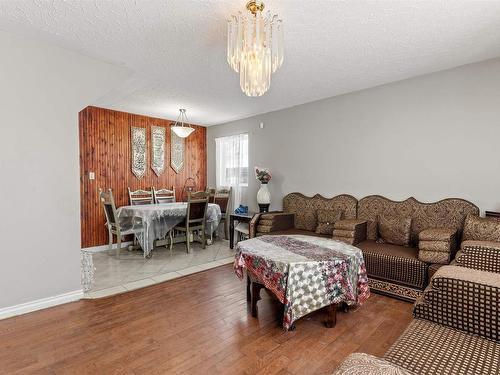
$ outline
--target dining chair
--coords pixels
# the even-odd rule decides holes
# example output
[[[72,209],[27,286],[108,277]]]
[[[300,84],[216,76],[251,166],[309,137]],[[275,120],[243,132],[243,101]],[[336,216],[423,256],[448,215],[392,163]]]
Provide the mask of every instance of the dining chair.
[[[219,205],[221,212],[221,219],[219,225],[222,224],[224,225],[224,235],[226,240],[229,239],[229,215],[231,212],[231,207],[232,187],[221,187],[216,189],[215,190],[214,199],[213,203]]]
[[[204,191],[200,191],[188,192],[188,201],[189,199],[190,198],[195,199],[202,198],[200,199],[207,198],[207,202],[208,201],[209,195],[207,191],[206,190]]]
[[[208,195],[208,202],[211,203],[215,203],[215,201],[216,189],[212,188],[208,188],[207,187],[206,192]]]
[[[128,192],[130,205],[134,205],[153,204],[154,201],[153,196],[153,192],[151,191],[139,189],[140,190],[131,191],[130,187],[128,187]]]
[[[134,236],[134,241],[137,234],[144,232],[144,227],[141,221],[134,218],[129,218],[120,220],[117,214],[112,190],[104,191],[99,188],[99,198],[103,207],[106,219],[106,225],[108,229],[109,241],[109,250],[112,250],[113,240],[113,235],[116,235],[117,239],[117,249],[116,256],[120,255],[122,237],[126,235],[133,234]]]
[[[206,235],[205,231],[206,219],[206,215],[208,203],[208,193],[203,192],[204,196],[198,194],[194,198],[192,194],[189,194],[187,204],[186,217],[184,221],[174,227],[175,232],[185,232],[187,251],[189,254],[190,250],[190,240],[192,234],[195,239],[195,231],[197,236],[196,240],[202,243],[202,248],[206,249]],[[173,243],[173,230],[169,232],[170,240],[170,251],[172,251]]]
[[[154,203],[159,204],[176,202],[176,196],[175,187],[172,187],[172,190],[166,189],[162,189],[156,190],[155,187],[152,187]]]

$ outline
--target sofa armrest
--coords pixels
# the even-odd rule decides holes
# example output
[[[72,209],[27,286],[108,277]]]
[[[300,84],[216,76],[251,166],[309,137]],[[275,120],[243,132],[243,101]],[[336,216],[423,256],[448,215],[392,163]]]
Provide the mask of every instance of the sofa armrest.
[[[457,254],[454,263],[458,266],[460,266],[484,271],[500,273],[500,242],[466,240],[461,243],[461,249]]]
[[[367,230],[367,221],[363,220],[353,219],[346,219],[337,221],[334,225],[333,236],[332,238],[352,245],[355,245],[365,240],[366,240]]]
[[[254,215],[250,223],[250,239],[258,235],[267,234],[278,231],[294,228],[294,214],[279,212],[273,212],[269,213],[262,213]]]
[[[414,305],[413,314],[415,318],[423,319],[454,328],[473,334],[497,341],[500,340],[500,306],[498,302],[500,298],[500,274],[493,273],[455,266],[443,266],[437,270],[432,279],[430,284]]]
[[[249,238],[253,238],[256,237],[257,229],[257,224],[260,219],[260,216],[263,214],[255,214],[252,218],[249,223]]]
[[[377,375],[410,375],[410,372],[386,360],[364,353],[352,353],[342,361],[338,368],[334,371],[332,375],[364,375],[368,374]]]

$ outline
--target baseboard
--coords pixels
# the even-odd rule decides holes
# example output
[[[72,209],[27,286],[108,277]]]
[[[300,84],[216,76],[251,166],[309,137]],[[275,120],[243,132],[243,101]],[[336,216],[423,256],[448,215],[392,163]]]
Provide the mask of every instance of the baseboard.
[[[82,290],[78,290],[69,292],[58,295],[16,305],[0,309],[0,320],[47,308],[70,302],[76,301],[81,299],[84,295]]]
[[[86,248],[83,248],[80,250],[85,251],[91,253],[103,252],[108,250],[109,249],[109,245],[101,245],[99,246],[90,247]],[[133,242],[132,241],[128,241],[126,242],[122,242],[121,246],[124,248],[128,247],[128,246],[133,244]],[[113,244],[112,248],[115,249],[117,249],[117,244]]]

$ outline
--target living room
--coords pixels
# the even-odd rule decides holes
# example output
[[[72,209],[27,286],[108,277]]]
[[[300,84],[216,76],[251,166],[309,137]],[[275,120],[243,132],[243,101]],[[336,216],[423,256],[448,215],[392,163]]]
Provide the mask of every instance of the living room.
[[[7,0],[0,2],[1,95],[4,118],[1,154],[4,260],[0,280],[5,288],[0,296],[0,373],[60,373],[395,374],[495,374],[500,372],[500,187],[498,141],[500,132],[500,1],[264,1],[57,1]]]

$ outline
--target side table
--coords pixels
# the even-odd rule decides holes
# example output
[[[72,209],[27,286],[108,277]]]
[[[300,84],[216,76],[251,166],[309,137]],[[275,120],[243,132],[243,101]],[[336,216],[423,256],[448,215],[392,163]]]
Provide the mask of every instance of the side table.
[[[234,249],[234,237],[235,225],[235,221],[249,223],[252,219],[255,214],[256,213],[252,213],[240,214],[233,213],[229,215],[229,226],[230,244],[230,249]]]

